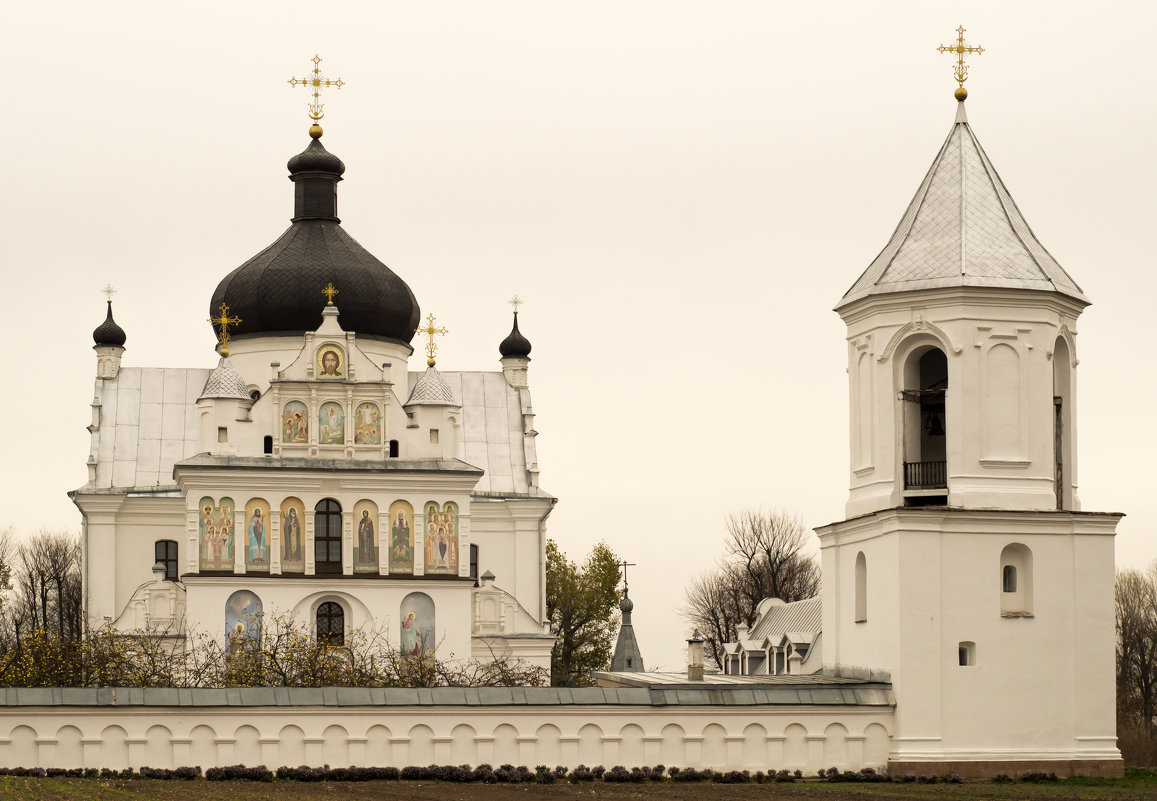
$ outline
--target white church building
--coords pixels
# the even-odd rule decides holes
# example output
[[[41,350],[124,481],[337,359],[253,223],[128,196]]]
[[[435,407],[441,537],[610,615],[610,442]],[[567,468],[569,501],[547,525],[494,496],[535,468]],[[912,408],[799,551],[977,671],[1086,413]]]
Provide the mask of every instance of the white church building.
[[[701,637],[692,636],[687,673],[645,673],[631,629],[616,665],[594,688],[333,688],[0,690],[0,765],[62,766],[522,764],[665,765],[758,770],[878,767],[897,773],[990,775],[1028,770],[1118,776],[1123,769],[1115,738],[1114,535],[1120,515],[1081,510],[1077,465],[1077,319],[1090,300],[1033,234],[968,123],[960,88],[954,123],[889,242],[835,306],[847,326],[851,435],[847,519],[818,528],[823,577],[820,599],[760,605],[759,619],[728,647],[726,674],[703,674]],[[109,312],[94,333],[96,364],[87,483],[70,494],[83,514],[84,609],[90,626],[247,638],[256,613],[291,613],[332,646],[360,627],[386,627],[403,653],[455,658],[509,655],[549,668],[552,639],[545,611],[544,527],[556,499],[540,488],[528,378],[530,344],[515,326],[499,346],[501,370],[440,374],[432,352],[411,371],[412,337],[440,331],[402,279],[349,237],[337,217],[336,190],[345,166],[324,148],[316,125],[307,148],[288,162],[295,212],[285,234],[221,280],[207,305],[215,325],[226,332],[214,370],[123,365],[126,337]]]
[[[410,371],[411,341],[420,325],[419,303],[404,281],[346,234],[337,215],[337,187],[346,166],[321,144],[322,129],[314,124],[308,148],[288,161],[295,201],[290,226],[276,241],[220,280],[209,304],[211,321],[225,332],[216,369],[146,368],[122,364],[127,334],[113,321],[111,299],[105,321],[93,332],[97,357],[87,483],[70,494],[83,516],[84,607],[90,627],[157,631],[176,637],[194,631],[245,639],[261,614],[291,616],[313,628],[318,639],[339,646],[353,629],[387,630],[406,655],[432,651],[447,659],[513,657],[549,669],[552,641],[545,616],[544,525],[556,499],[539,488],[533,411],[527,381],[530,345],[517,326],[499,344],[500,370],[440,373],[434,365],[434,318],[422,324],[431,339],[424,371]]]

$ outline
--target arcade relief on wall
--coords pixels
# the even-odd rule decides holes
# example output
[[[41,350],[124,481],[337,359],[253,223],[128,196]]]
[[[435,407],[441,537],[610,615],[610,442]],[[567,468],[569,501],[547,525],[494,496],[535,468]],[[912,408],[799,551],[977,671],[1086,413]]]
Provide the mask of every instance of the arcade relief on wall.
[[[457,504],[450,502],[445,503],[440,512],[437,502],[430,501],[425,505],[426,515],[424,540],[425,574],[439,574],[458,575],[458,509]]]

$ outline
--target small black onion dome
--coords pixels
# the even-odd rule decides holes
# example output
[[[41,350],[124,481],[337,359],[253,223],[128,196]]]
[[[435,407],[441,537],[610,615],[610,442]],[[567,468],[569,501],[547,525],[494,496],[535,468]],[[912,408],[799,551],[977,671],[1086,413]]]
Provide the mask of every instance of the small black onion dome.
[[[116,323],[113,317],[110,299],[107,309],[106,318],[93,332],[94,346],[108,346],[123,347],[127,338],[125,331]]]
[[[314,172],[328,173],[338,176],[344,174],[345,166],[339,157],[327,151],[318,138],[313,138],[305,150],[289,159],[286,166],[291,174]]]
[[[519,357],[524,358],[529,357],[532,347],[531,343],[519,332],[517,317],[517,312],[515,312],[513,327],[511,333],[500,343],[499,348],[502,358]]]
[[[319,328],[327,301],[321,290],[331,282],[340,292],[333,304],[339,308],[341,329],[365,336],[409,344],[420,319],[419,303],[405,281],[352,238],[341,225],[337,213],[337,185],[345,168],[340,159],[324,149],[319,140],[321,127],[315,126],[309,146],[289,161],[290,179],[294,184],[295,208],[290,227],[272,244],[224,277],[216,287],[209,304],[211,317],[223,302],[241,321],[230,333],[235,338],[280,334],[299,334]]]
[[[624,591],[623,597],[620,603],[620,609],[623,613],[628,614],[633,611],[634,604],[632,600],[628,597],[626,588]]]

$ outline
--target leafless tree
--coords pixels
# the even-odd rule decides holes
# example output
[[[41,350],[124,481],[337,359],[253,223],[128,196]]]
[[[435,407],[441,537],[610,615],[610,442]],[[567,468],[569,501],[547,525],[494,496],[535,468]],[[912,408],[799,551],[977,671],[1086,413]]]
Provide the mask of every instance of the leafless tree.
[[[738,624],[752,625],[758,604],[765,598],[776,597],[789,602],[811,597],[819,593],[820,573],[818,562],[805,552],[811,534],[798,516],[779,511],[746,510],[727,516],[724,555],[715,566],[696,577],[687,589],[683,613],[686,619],[704,635],[706,652],[721,669],[723,664],[723,643],[736,640]]]
[[[1115,591],[1116,620],[1117,708],[1119,744],[1128,764],[1152,765],[1157,758],[1157,646],[1157,562],[1146,570],[1122,570],[1117,573]]]
[[[62,532],[42,530],[15,548],[11,581],[13,590],[5,616],[13,637],[17,640],[35,631],[43,631],[66,641],[80,640],[83,632],[81,576],[81,550],[78,536]]]

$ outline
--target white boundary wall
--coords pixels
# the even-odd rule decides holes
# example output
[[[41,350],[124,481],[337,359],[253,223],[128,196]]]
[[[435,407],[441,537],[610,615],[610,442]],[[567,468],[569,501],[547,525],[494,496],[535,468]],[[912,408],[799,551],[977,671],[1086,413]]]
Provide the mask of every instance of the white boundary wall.
[[[342,706],[316,705],[270,706],[0,706],[0,766],[98,768],[252,765],[365,766],[451,764],[610,766],[662,765],[727,770],[801,770],[809,775],[821,768],[886,768],[893,722],[892,706],[830,705],[642,705],[633,704]]]

